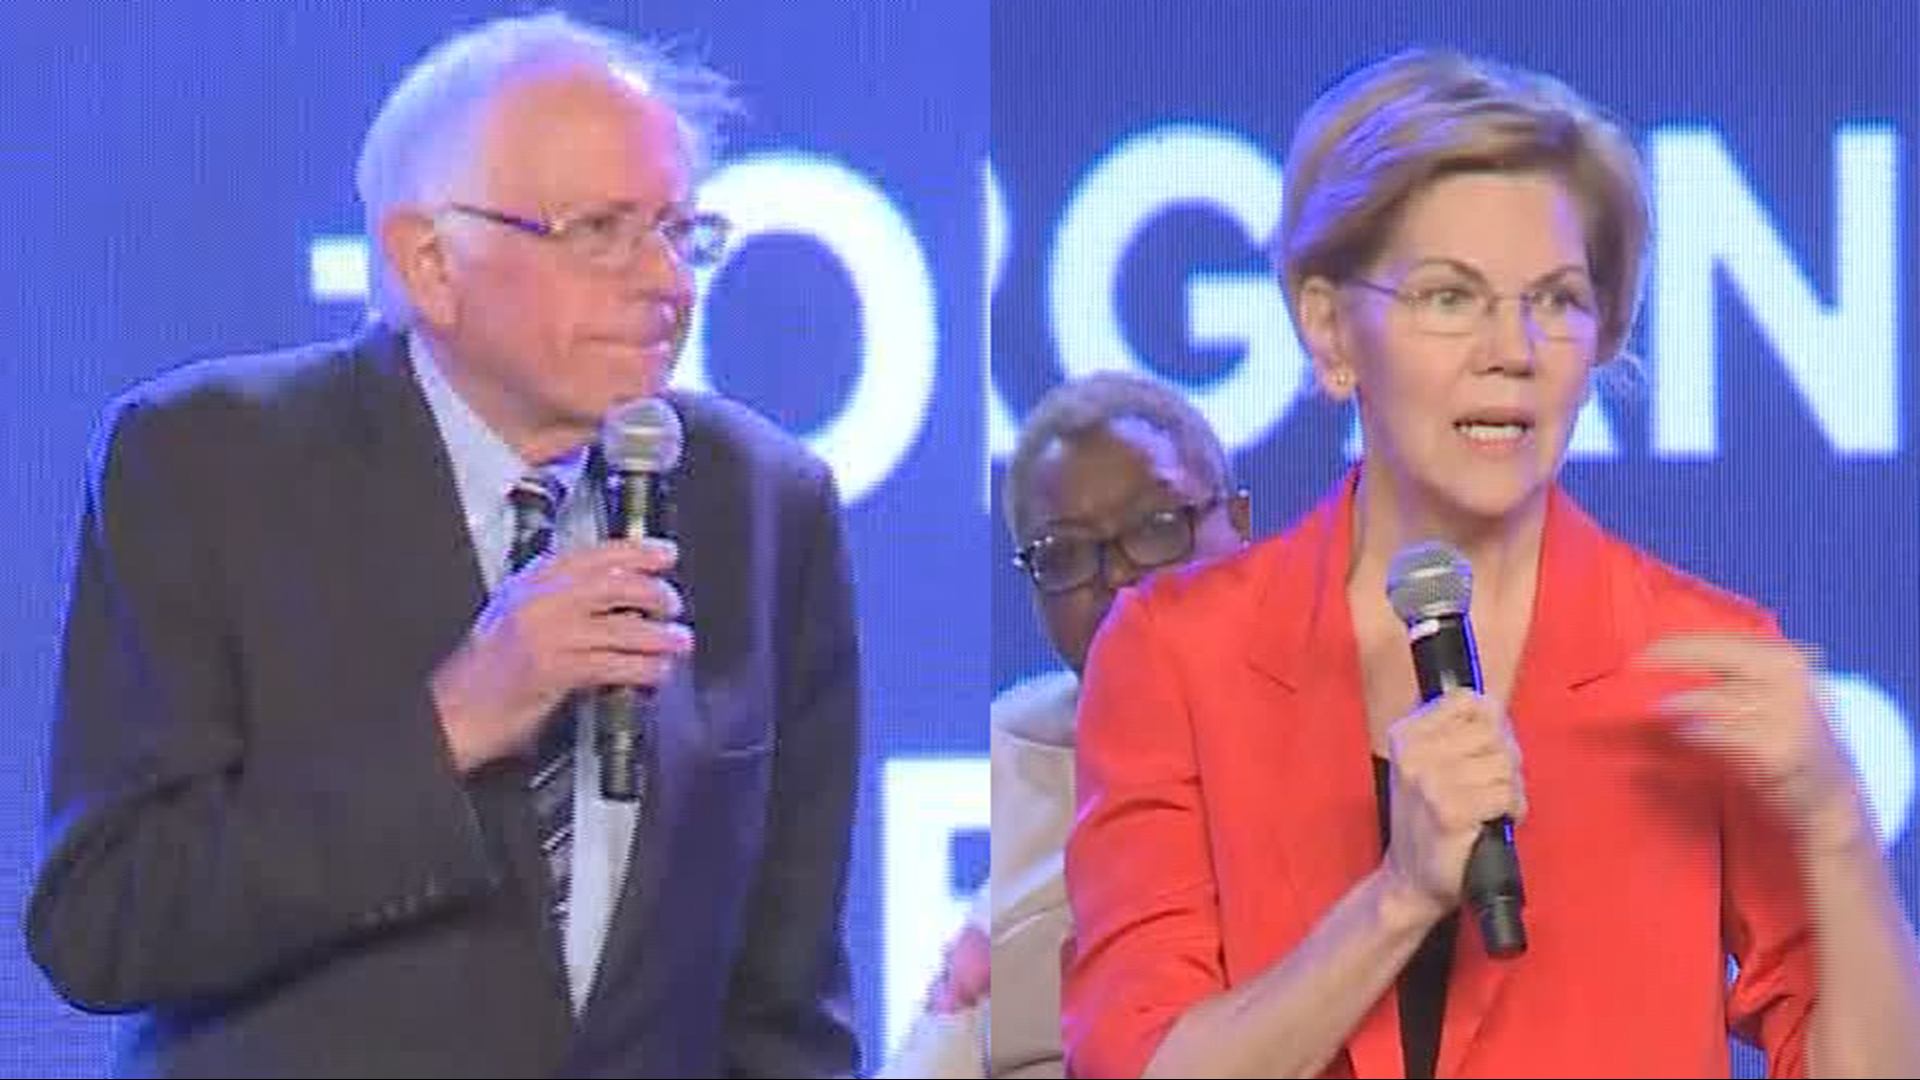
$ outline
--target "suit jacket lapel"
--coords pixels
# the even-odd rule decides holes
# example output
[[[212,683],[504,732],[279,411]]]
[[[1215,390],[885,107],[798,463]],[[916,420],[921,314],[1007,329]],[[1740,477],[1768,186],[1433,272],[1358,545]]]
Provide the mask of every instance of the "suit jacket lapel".
[[[657,690],[650,703],[639,707],[645,748],[640,767],[646,770],[647,779],[628,854],[627,870],[610,918],[593,987],[581,1015],[582,1026],[589,1025],[610,996],[627,1008],[635,999],[634,991],[621,987],[621,981],[645,976],[645,964],[637,971],[620,969],[618,963],[641,955],[647,927],[658,923],[662,905],[668,901],[666,868],[672,863],[675,843],[699,842],[680,821],[679,809],[686,803],[684,789],[693,777],[688,761],[697,755],[698,724],[690,721],[696,710],[693,679],[683,664]],[[650,979],[638,995],[652,1006],[660,994],[670,989]],[[597,783],[597,777],[581,777],[582,783]]]
[[[454,648],[486,601],[484,580],[465,520],[445,445],[412,372],[405,338],[382,326],[369,332],[354,354],[350,375],[363,426],[351,488],[363,493],[362,509],[343,511],[359,531],[344,543],[357,565],[348,579],[364,582],[362,596],[407,596],[412,617],[383,629],[382,647],[400,677],[418,680]],[[567,982],[562,951],[545,913],[547,873],[526,793],[527,764],[516,760],[479,769],[465,780],[484,831],[508,875],[506,889],[524,905],[528,922],[553,938],[553,948],[542,950],[557,1001],[565,1001]],[[407,522],[405,528],[384,528],[388,522]]]
[[[413,378],[404,339],[391,331],[375,330],[361,343],[351,371],[363,426],[356,484],[366,497],[365,517],[351,523],[361,531],[352,547],[364,554],[369,583],[393,590],[369,595],[409,595],[417,617],[395,628],[410,660],[437,659],[455,642],[485,600],[483,578],[461,510],[449,459],[426,402]],[[386,529],[388,522],[418,523],[404,529]]]
[[[671,921],[668,868],[674,864],[676,844],[700,843],[697,833],[684,819],[689,785],[698,781],[698,764],[708,751],[698,669],[703,649],[698,597],[713,594],[702,582],[730,568],[712,563],[711,552],[687,538],[701,534],[698,525],[715,511],[708,503],[724,494],[683,482],[699,436],[682,408],[687,445],[682,464],[672,478],[671,533],[682,543],[680,564],[674,579],[683,599],[683,618],[694,630],[696,655],[677,665],[670,676],[639,709],[644,750],[641,767],[647,770],[647,782],[628,854],[627,870],[608,924],[593,989],[582,1012],[581,1023],[587,1026],[610,999],[625,1010],[638,998],[651,1010],[671,988],[646,975],[657,967],[623,970],[619,962],[642,955],[649,927]],[[636,977],[647,981],[637,990],[620,985]]]

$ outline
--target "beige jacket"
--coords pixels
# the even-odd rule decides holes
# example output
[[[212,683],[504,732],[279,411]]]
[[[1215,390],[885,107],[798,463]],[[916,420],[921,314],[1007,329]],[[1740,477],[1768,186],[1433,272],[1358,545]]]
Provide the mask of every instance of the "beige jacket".
[[[1064,1070],[1060,1036],[1060,952],[1071,927],[1062,869],[1064,845],[1074,814],[1073,734],[1079,686],[1073,673],[1062,671],[1036,677],[1008,689],[994,702],[990,737],[992,838],[989,884],[993,998],[988,1073],[990,1077],[1063,1077]]]
[[[1074,809],[1072,742],[1079,681],[1070,672],[1051,672],[1008,687],[992,704],[990,727],[991,853],[989,876],[969,914],[969,923],[990,929],[993,994],[974,1008],[948,1014],[921,1012],[901,1045],[874,1076],[964,1080],[1063,1077],[1064,1071],[1059,1029],[1060,953],[1069,925],[1062,871],[1063,847]]]

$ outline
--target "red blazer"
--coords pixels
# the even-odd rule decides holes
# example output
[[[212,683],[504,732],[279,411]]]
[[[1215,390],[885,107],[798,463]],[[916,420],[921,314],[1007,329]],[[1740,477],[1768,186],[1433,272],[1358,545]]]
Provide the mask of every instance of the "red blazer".
[[[1768,1050],[1774,1075],[1801,1075],[1814,974],[1804,904],[1786,835],[1735,777],[1675,740],[1650,704],[1676,682],[1629,664],[1643,646],[1681,627],[1778,633],[1766,612],[1666,566],[1614,539],[1556,489],[1547,512],[1533,619],[1508,710],[1522,753],[1531,816],[1515,832],[1527,897],[1528,953],[1508,961],[1489,960],[1471,918],[1461,921],[1437,1066],[1440,1077],[1538,1074],[1727,1076],[1729,1026]],[[1252,978],[1292,950],[1336,900],[1380,863],[1382,854],[1356,644],[1346,595],[1355,473],[1295,529],[1222,562],[1163,576],[1122,597],[1095,644],[1079,716],[1079,816],[1066,851],[1066,873],[1076,930],[1063,991],[1063,1036],[1074,1075],[1137,1076],[1177,1018],[1197,1001]],[[1324,1075],[1404,1076],[1396,997],[1390,989],[1360,1023]],[[1741,966],[1729,988],[1726,954]]]

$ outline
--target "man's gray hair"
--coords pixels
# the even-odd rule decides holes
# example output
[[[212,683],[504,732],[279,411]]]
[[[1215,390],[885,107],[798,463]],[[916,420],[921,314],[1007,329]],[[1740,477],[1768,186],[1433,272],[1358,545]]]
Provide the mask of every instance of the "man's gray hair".
[[[370,253],[370,308],[373,315],[395,326],[408,327],[415,316],[378,243],[380,224],[396,207],[432,205],[448,197],[468,162],[470,138],[483,106],[508,79],[532,67],[570,63],[597,66],[632,82],[676,114],[691,174],[698,178],[710,168],[717,153],[719,124],[738,109],[729,81],[700,63],[672,55],[665,46],[578,22],[559,12],[492,20],[442,42],[416,63],[394,87],[366,133],[356,171],[356,184],[364,210]]]

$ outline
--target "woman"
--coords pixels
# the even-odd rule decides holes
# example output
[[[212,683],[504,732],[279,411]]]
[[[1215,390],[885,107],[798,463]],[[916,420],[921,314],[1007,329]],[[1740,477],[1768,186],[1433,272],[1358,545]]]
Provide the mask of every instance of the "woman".
[[[1201,412],[1168,385],[1130,372],[1103,371],[1068,379],[1048,392],[1027,415],[1006,471],[1001,499],[1019,567],[1030,586],[1035,613],[1062,668],[1031,676],[1000,692],[991,706],[992,846],[989,882],[983,886],[909,1035],[876,1077],[1038,1078],[1063,1076],[1059,992],[1061,946],[1069,935],[1061,851],[1073,814],[1073,727],[1087,650],[1117,591],[1153,572],[1238,551],[1249,537],[1251,508],[1247,493],[1234,483],[1227,452]],[[990,981],[1001,988],[997,999],[989,1001]]]
[[[1310,110],[1291,150],[1275,262],[1322,389],[1359,407],[1365,455],[1322,505],[1285,535],[1209,568],[1160,577],[1115,605],[1091,656],[1080,714],[1079,811],[1065,870],[1077,936],[1064,987],[1063,1034],[1076,1075],[1506,1075],[1570,1069],[1588,1075],[1726,1075],[1730,1028],[1765,1048],[1775,1074],[1916,1075],[1920,1060],[1914,948],[1850,769],[1815,704],[1808,665],[1763,611],[1640,554],[1601,529],[1557,486],[1569,434],[1600,366],[1622,348],[1637,307],[1649,218],[1639,163],[1628,139],[1557,82],[1451,54],[1414,50],[1354,73]],[[1467,555],[1484,694],[1459,689],[1421,707],[1405,627],[1386,601],[1387,566],[1405,545],[1436,538]],[[1491,958],[1473,921],[1458,919],[1463,868],[1483,820],[1513,817],[1530,946],[1517,958]]]

